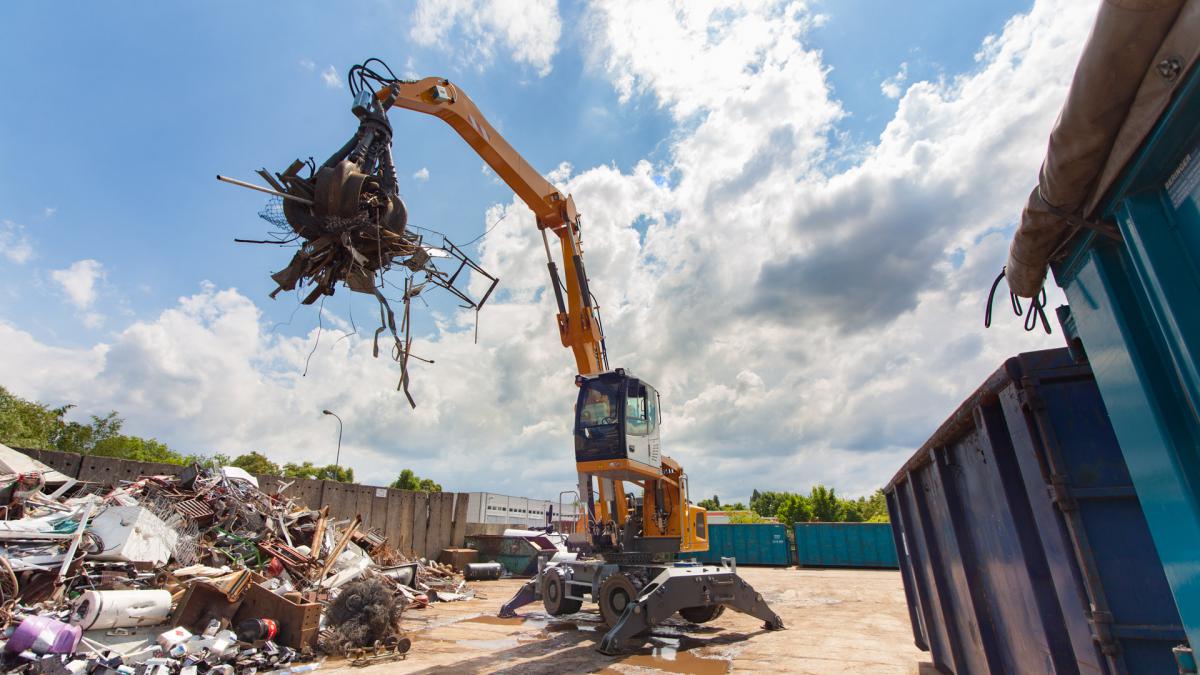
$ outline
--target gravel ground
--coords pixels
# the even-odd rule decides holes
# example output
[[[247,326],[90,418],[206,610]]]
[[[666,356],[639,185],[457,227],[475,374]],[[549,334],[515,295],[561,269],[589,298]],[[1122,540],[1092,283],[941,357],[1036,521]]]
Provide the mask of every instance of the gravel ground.
[[[428,609],[408,611],[403,622],[414,644],[405,660],[357,668],[330,660],[320,672],[353,673],[635,673],[658,672],[712,674],[734,672],[861,673],[934,673],[927,654],[914,647],[899,572],[883,570],[837,570],[754,568],[742,566],[738,572],[760,592],[783,618],[788,630],[765,632],[757,619],[729,611],[711,623],[696,627],[676,618],[654,629],[645,646],[633,653],[611,658],[594,650],[604,629],[596,613],[585,611],[575,615],[550,619],[537,604],[525,607],[520,618],[502,619],[495,616],[498,608],[524,583],[517,579],[471,583],[482,597],[471,601],[435,604]]]

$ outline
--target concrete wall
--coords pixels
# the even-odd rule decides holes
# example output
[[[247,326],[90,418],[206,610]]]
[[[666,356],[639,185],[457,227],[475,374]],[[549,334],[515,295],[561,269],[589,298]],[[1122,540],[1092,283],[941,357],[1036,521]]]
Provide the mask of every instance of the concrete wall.
[[[282,485],[288,485],[283,493],[299,505],[314,509],[329,506],[331,516],[342,520],[361,514],[365,527],[381,529],[390,546],[409,556],[436,558],[442,549],[463,546],[467,531],[468,493],[424,493],[320,480],[290,479],[273,476],[257,476],[263,492],[273,493]],[[14,448],[69,476],[85,481],[109,484],[135,480],[144,475],[177,475],[187,467],[177,465],[81,455],[61,452]]]

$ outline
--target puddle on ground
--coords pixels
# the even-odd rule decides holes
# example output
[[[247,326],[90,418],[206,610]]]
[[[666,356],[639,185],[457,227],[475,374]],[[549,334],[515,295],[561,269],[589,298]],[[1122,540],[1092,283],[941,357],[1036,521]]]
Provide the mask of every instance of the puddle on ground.
[[[584,632],[595,632],[601,627],[598,625],[581,625],[578,623],[569,621],[567,622],[554,622],[544,627],[544,631],[551,632],[581,631]]]
[[[661,640],[656,640],[657,644],[642,649],[636,654],[621,659],[613,664],[642,668],[655,669],[666,672],[702,675],[723,675],[731,670],[731,662],[726,659],[701,657],[692,653],[689,649],[704,644],[697,641],[689,641],[666,638]],[[601,672],[606,673],[617,672],[611,668]]]
[[[518,626],[525,628],[545,629],[549,619],[537,617],[500,617],[492,615],[479,615],[463,619],[459,622],[481,623],[491,625]]]
[[[464,619],[463,622],[480,623],[494,625],[522,625],[526,619],[519,617],[502,617],[487,615],[481,615]]]
[[[487,640],[456,640],[455,644],[467,648],[492,651],[508,649],[517,647],[521,644],[516,637],[511,638],[503,638]]]

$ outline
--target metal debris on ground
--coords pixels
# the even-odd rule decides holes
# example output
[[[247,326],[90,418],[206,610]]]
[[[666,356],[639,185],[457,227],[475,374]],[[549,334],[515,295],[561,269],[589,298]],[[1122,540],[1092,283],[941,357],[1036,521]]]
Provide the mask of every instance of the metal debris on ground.
[[[180,476],[149,476],[108,486],[73,481],[42,466],[0,477],[0,673],[124,673],[157,675],[250,672],[297,673],[318,668],[326,656],[346,657],[357,665],[404,657],[411,643],[399,624],[405,608],[425,608],[431,602],[467,599],[474,595],[453,568],[429,560],[404,558],[377,530],[362,530],[359,517],[347,522],[297,504],[282,493],[267,494],[237,473],[193,467]]]
[[[339,283],[356,292],[374,296],[379,304],[380,324],[375,333],[374,355],[379,356],[379,336],[387,330],[392,337],[391,356],[400,365],[401,375],[399,385],[415,408],[415,403],[408,391],[408,360],[412,354],[410,303],[430,286],[445,289],[462,302],[465,309],[481,309],[499,281],[443,235],[438,246],[429,243],[409,225],[407,209],[399,193],[399,185],[391,153],[392,129],[383,105],[368,90],[356,97],[352,110],[360,123],[353,137],[318,167],[312,159],[295,161],[283,172],[273,174],[262,168],[257,173],[271,188],[258,186],[222,176],[218,180],[272,194],[273,198],[258,215],[277,228],[266,238],[236,242],[299,246],[288,265],[271,276],[279,286],[270,294],[306,288],[301,304],[310,305],[324,296],[332,296]],[[491,282],[477,301],[464,289],[471,272]],[[387,285],[401,292],[402,309],[399,324],[389,298],[384,295]],[[402,269],[406,275],[401,286],[385,279],[386,272]]]

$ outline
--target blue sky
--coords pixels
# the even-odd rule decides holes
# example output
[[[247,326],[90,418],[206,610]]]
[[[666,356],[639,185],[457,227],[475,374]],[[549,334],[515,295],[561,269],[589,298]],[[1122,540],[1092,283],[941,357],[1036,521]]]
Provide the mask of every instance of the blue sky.
[[[262,298],[274,288],[266,273],[286,264],[289,254],[271,247],[232,244],[233,237],[260,238],[266,225],[255,216],[264,199],[213,181],[216,172],[255,180],[254,168],[281,170],[295,157],[326,156],[355,130],[347,89],[327,87],[319,75],[332,65],[341,84],[350,65],[378,55],[399,71],[411,62],[419,75],[446,75],[462,85],[517,148],[537,167],[547,172],[563,161],[581,167],[612,163],[625,171],[642,158],[661,162],[674,123],[646,94],[622,105],[601,75],[585,67],[583,54],[570,39],[584,9],[567,3],[559,7],[567,29],[551,75],[540,79],[531,67],[502,58],[482,69],[468,67],[448,48],[418,46],[406,36],[410,4],[371,3],[355,13],[336,5],[220,2],[202,5],[187,3],[129,3],[115,6],[8,3],[0,8],[0,21],[18,30],[0,45],[0,56],[12,66],[2,75],[5,91],[27,93],[0,103],[0,125],[5,131],[7,160],[0,164],[0,217],[25,225],[37,248],[37,268],[58,269],[84,257],[101,261],[108,277],[95,307],[114,316],[98,332],[120,327],[124,318],[156,313],[205,279]],[[828,21],[811,35],[811,45],[824,51],[834,92],[849,114],[838,127],[860,143],[876,138],[896,106],[878,86],[907,62],[912,79],[932,79],[970,69],[981,40],[1029,2],[931,2],[915,4],[854,0],[816,5]],[[413,222],[468,242],[483,232],[486,206],[507,199],[508,190],[481,173],[481,161],[440,121],[414,114],[395,113],[396,159]],[[45,339],[77,346],[94,339],[61,307],[52,308],[54,287],[46,285],[7,302],[4,314]],[[285,297],[258,303],[274,322],[289,321],[295,304]],[[28,269],[5,266],[0,275],[6,287],[29,282]],[[316,316],[303,310],[285,330],[308,331]],[[329,308],[345,314],[345,294],[328,299]],[[410,178],[424,166],[431,174],[427,183]],[[363,301],[360,317],[372,307]]]
[[[1024,60],[1049,69],[1032,125],[1008,127],[1013,156],[985,169],[1012,175],[993,202],[962,207],[972,221],[960,235],[932,224],[946,245],[925,266],[950,262],[981,279],[999,266],[972,260],[994,254],[1019,211],[1092,11],[1078,3],[823,0],[807,6],[723,8],[705,19],[712,34],[805,18],[805,28],[780,29],[791,52],[725,72],[707,53],[673,54],[679,63],[640,62],[631,10],[608,4],[530,3],[540,10],[514,20],[487,2],[460,1],[465,10],[438,22],[438,4],[251,3],[0,4],[0,243],[25,242],[29,256],[0,256],[0,322],[32,349],[0,364],[0,384],[57,403],[69,397],[85,410],[120,409],[139,428],[185,450],[235,450],[256,443],[253,425],[225,437],[202,431],[214,409],[182,406],[162,420],[149,388],[138,396],[112,392],[116,354],[137,335],[158,328],[186,351],[188,334],[170,336],[164,312],[185,307],[179,299],[232,290],[260,314],[255,354],[234,367],[258,386],[295,370],[290,344],[310,343],[317,312],[284,295],[272,302],[270,274],[290,259],[290,250],[234,243],[233,237],[261,238],[262,196],[215,182],[217,172],[256,181],[255,168],[280,170],[297,157],[325,157],[354,131],[345,70],[371,55],[385,59],[400,74],[445,75],[464,88],[510,142],[545,173],[569,162],[566,180],[592,223],[593,286],[614,315],[608,339],[678,396],[668,411],[689,419],[721,386],[731,391],[757,380],[770,391],[799,385],[770,364],[795,359],[797,378],[882,391],[909,388],[932,398],[919,414],[899,410],[838,441],[799,418],[736,444],[814,470],[793,480],[806,485],[812,477],[863,492],[891,471],[874,468],[868,478],[813,459],[823,446],[854,454],[854,462],[885,465],[908,451],[1013,344],[971,334],[976,316],[960,318],[945,340],[968,349],[960,392],[946,382],[888,379],[886,365],[913,360],[891,355],[868,377],[848,365],[834,373],[811,370],[838,346],[814,335],[846,333],[827,308],[842,301],[797,287],[789,320],[753,314],[770,311],[754,279],[798,279],[811,252],[887,227],[884,211],[921,223],[934,211],[914,197],[929,172],[911,166],[923,143],[945,141],[931,158],[971,146],[972,84],[1019,82]],[[544,321],[542,259],[520,257],[520,246],[541,246],[510,192],[440,120],[398,110],[393,147],[411,222],[444,232],[461,243],[482,235],[491,214],[510,213],[511,223],[471,248],[485,263],[490,260],[504,290],[482,318],[506,334],[472,352],[452,351],[453,303],[432,299],[417,328],[432,346],[516,381],[570,365]],[[561,397],[547,393],[536,404],[501,399],[485,421],[464,420],[479,401],[456,400],[451,387],[432,395],[418,423],[393,401],[356,402],[380,430],[355,437],[348,420],[349,457],[366,465],[400,466],[384,440],[387,426],[423,428],[414,448],[460,437],[462,448],[477,446],[492,417],[507,419],[492,431],[531,435],[553,428],[546,440],[505,441],[503,453],[533,454],[552,463],[563,442]],[[736,310],[688,331],[718,344],[739,320],[766,332],[745,348],[765,359],[760,364],[701,371],[675,356],[688,342],[679,321],[650,330],[663,316],[707,316],[714,304],[685,289],[674,273],[703,274],[715,304]],[[863,341],[878,340],[922,312],[929,293],[952,293],[955,303],[974,282],[920,279],[875,322],[861,326]],[[694,265],[681,252],[699,250],[712,229],[763,221],[760,260],[702,254]],[[56,354],[94,368],[75,389],[48,383],[55,371],[22,367],[31,354]],[[374,302],[344,291],[327,300],[328,313],[373,329]],[[838,211],[844,183],[887,174],[884,165],[914,171]],[[531,471],[507,489],[555,494],[570,458]],[[778,72],[808,98],[792,106],[754,97],[761,79]],[[729,448],[680,432],[682,449],[715,473]],[[71,296],[62,273],[81,261],[96,261],[95,298]],[[281,456],[308,446],[309,439],[283,437],[279,422],[262,421]],[[506,352],[503,341],[531,325],[543,344]],[[755,177],[741,151],[777,157]],[[707,490],[750,490],[728,478],[699,481]],[[419,468],[449,484],[455,472],[431,460]],[[462,474],[456,489],[486,489],[482,475]],[[458,377],[451,367],[421,369],[420,378]],[[672,184],[638,182],[640,162],[652,176],[671,176]],[[998,52],[976,59],[988,36],[1003,38]],[[281,397],[317,384],[296,381],[281,385]],[[781,205],[777,222],[758,209],[767,200]],[[734,196],[719,185],[750,185]],[[633,246],[632,258],[620,258],[620,246]]]

